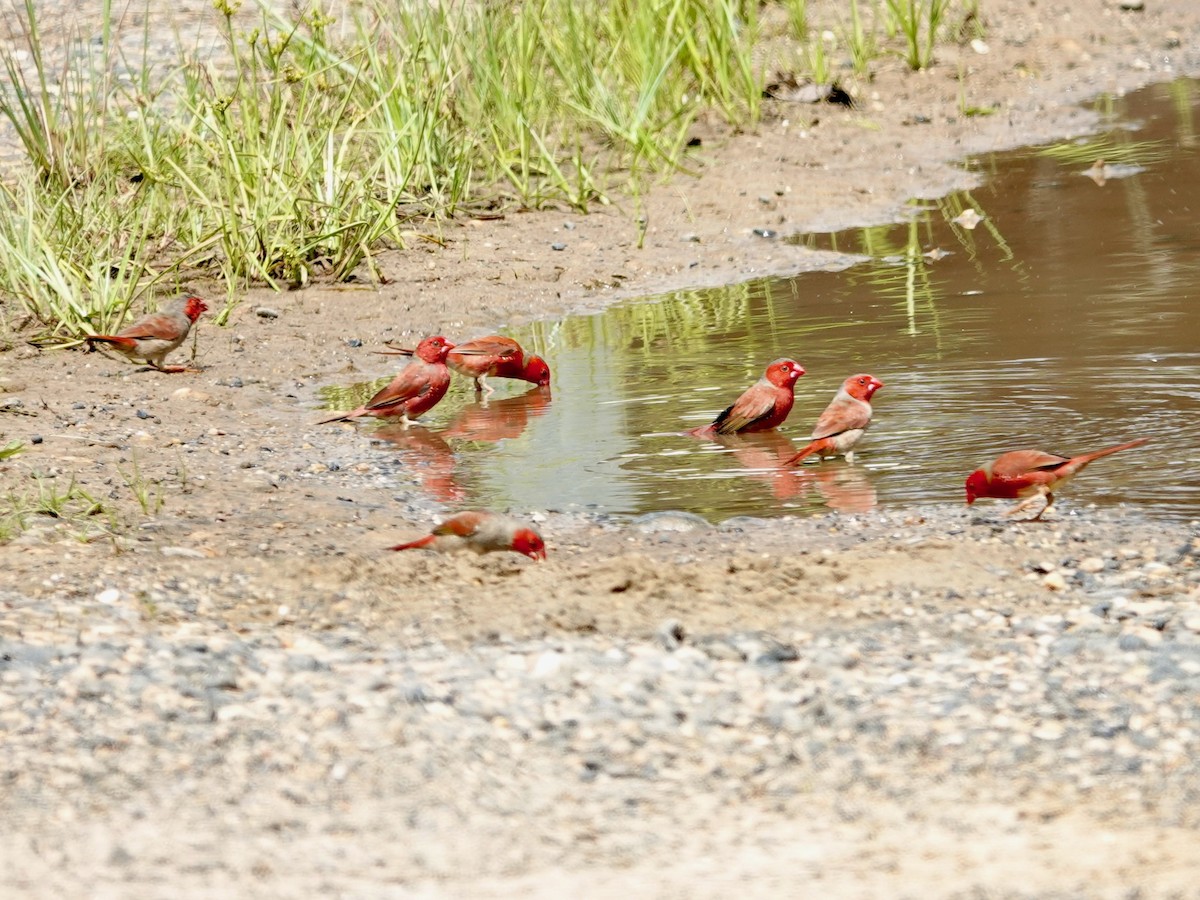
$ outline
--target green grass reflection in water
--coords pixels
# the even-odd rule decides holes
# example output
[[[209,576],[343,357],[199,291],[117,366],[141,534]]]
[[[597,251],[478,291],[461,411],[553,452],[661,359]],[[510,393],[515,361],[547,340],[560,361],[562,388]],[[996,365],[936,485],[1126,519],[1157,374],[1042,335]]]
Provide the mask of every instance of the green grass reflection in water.
[[[555,374],[554,401],[513,438],[455,449],[455,483],[465,501],[523,508],[589,506],[617,514],[684,508],[711,518],[963,501],[962,481],[972,468],[1006,450],[1029,446],[1069,455],[1145,434],[1154,436],[1149,447],[1098,463],[1064,493],[1064,508],[1091,503],[1135,503],[1149,513],[1181,518],[1200,514],[1200,318],[1194,308],[1194,285],[1200,282],[1200,222],[1187,198],[1200,193],[1200,169],[1191,122],[1197,90],[1188,82],[1154,89],[1114,102],[1115,127],[1083,143],[978,158],[971,163],[986,179],[970,191],[913,206],[910,220],[897,225],[799,239],[812,247],[853,254],[860,262],[847,269],[652,297],[591,315],[531,325],[513,335],[549,360]],[[801,476],[774,472],[775,461],[797,450],[844,376],[869,371],[887,384],[875,397],[876,419],[852,468],[839,461],[805,468]],[[768,361],[792,355],[809,370],[798,383],[796,408],[779,433],[727,446],[687,438],[681,432],[709,420],[761,374]],[[1102,182],[1086,174],[1097,158],[1131,167]],[[430,416],[435,429],[456,414],[453,402],[473,402],[459,390]],[[982,216],[971,228],[961,214],[969,209]],[[1142,124],[1136,133],[1122,124],[1132,117]]]

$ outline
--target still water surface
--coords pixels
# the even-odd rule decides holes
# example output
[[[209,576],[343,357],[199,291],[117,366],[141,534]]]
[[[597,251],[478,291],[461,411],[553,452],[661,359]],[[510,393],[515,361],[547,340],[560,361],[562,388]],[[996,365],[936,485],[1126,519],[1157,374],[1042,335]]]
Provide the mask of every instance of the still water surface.
[[[1097,462],[1061,494],[1065,505],[1125,503],[1174,520],[1200,516],[1200,158],[1194,126],[1200,94],[1196,82],[1182,81],[1104,103],[1112,128],[1087,140],[978,158],[967,163],[985,174],[983,187],[915,206],[910,223],[798,238],[801,243],[863,256],[852,268],[642,299],[594,315],[538,324],[513,333],[528,349],[547,357],[555,376],[552,400],[518,382],[495,382],[501,390],[484,410],[459,391],[429,415],[429,430],[387,428],[382,435],[438,500],[514,508],[587,506],[619,515],[682,508],[716,521],[736,515],[763,516],[963,501],[963,479],[973,468],[1007,450],[1033,447],[1068,456],[1147,434],[1150,446]],[[871,372],[887,385],[874,397],[875,421],[851,467],[840,460],[781,474],[774,465],[803,446],[813,423],[846,375]],[[711,419],[780,356],[792,356],[809,371],[797,384],[797,404],[782,430],[722,446],[679,434]],[[969,208],[984,216],[972,230],[953,221]]]

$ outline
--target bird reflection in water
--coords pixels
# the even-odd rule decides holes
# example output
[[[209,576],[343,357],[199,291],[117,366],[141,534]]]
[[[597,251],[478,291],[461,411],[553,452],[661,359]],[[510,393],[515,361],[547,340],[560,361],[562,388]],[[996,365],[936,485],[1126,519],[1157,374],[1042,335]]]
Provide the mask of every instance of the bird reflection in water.
[[[793,470],[795,479],[800,485],[804,496],[808,496],[810,491],[814,491],[828,508],[841,512],[861,513],[873,510],[877,504],[877,495],[867,473],[862,467],[842,462],[807,466],[798,471]]]
[[[535,387],[524,394],[497,400],[485,400],[465,406],[445,428],[437,431],[421,427],[388,426],[375,431],[372,436],[392,445],[402,452],[402,460],[419,478],[423,489],[433,499],[443,502],[459,501],[466,497],[466,492],[455,477],[456,459],[454,448],[448,440],[495,442],[519,437],[532,419],[544,414],[550,405],[551,395],[549,387]]]
[[[769,484],[775,499],[788,500],[803,496],[806,491],[802,480],[796,478],[794,472],[780,467],[797,452],[797,446],[789,439],[774,429],[767,431],[725,435],[714,435],[709,439],[725,448],[744,467],[750,471],[749,478]]]
[[[709,439],[729,452],[748,471],[747,478],[768,484],[776,500],[806,501],[811,497],[830,509],[853,513],[871,511],[877,504],[876,492],[866,471],[861,467],[845,463],[831,462],[797,468],[783,466],[796,455],[798,447],[792,440],[775,430],[755,433],[726,435],[715,435]]]
[[[455,478],[455,461],[453,449],[439,433],[419,426],[390,425],[373,432],[373,437],[391,444],[402,452],[401,458],[405,464],[419,479],[423,490],[433,499],[444,503],[464,499],[465,493]]]
[[[521,435],[531,420],[545,413],[551,402],[551,389],[547,386],[534,388],[521,395],[495,400],[487,400],[464,407],[440,434],[447,438],[452,438],[493,442],[515,438]]]

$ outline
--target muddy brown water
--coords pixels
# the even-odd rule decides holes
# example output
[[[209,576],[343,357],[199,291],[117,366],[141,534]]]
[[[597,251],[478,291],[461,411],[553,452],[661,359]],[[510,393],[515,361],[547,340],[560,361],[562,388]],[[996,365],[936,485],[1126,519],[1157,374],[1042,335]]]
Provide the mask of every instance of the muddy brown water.
[[[967,163],[983,175],[981,187],[938,200],[914,201],[911,222],[793,239],[854,256],[849,268],[648,298],[511,332],[528,348],[547,357],[554,373],[553,397],[510,381],[483,407],[462,386],[428,416],[428,427],[375,431],[380,452],[396,452],[418,473],[432,500],[515,508],[589,508],[619,515],[686,509],[716,521],[738,515],[773,516],[834,508],[846,511],[963,500],[963,479],[973,468],[1007,450],[1032,447],[1067,456],[1146,435],[1152,444],[1096,463],[1062,493],[1063,507],[1121,503],[1174,520],[1200,516],[1200,159],[1194,127],[1200,96],[1197,82],[1182,80],[1102,103],[1112,127],[1083,141],[974,158]],[[711,419],[779,356],[796,357],[809,371],[798,383],[796,407],[782,429],[724,447],[680,434]],[[875,421],[852,466],[840,460],[782,473],[775,466],[799,448],[843,377],[869,371],[887,385],[875,396]],[[962,214],[970,209],[983,217],[972,228]]]

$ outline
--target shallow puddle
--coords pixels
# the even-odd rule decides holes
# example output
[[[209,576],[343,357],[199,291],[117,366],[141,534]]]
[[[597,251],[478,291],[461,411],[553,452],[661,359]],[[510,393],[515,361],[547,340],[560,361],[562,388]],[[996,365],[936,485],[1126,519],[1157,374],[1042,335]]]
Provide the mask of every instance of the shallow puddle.
[[[553,400],[509,381],[484,409],[460,389],[428,416],[430,428],[374,432],[405,455],[437,500],[520,508],[585,506],[621,515],[682,508],[718,520],[737,515],[769,516],[832,508],[860,512],[876,506],[963,501],[963,480],[971,470],[1005,450],[1034,447],[1067,456],[1148,435],[1151,445],[1097,462],[1061,493],[1070,504],[1126,502],[1154,514],[1183,519],[1200,515],[1200,160],[1193,125],[1200,99],[1196,82],[1180,81],[1106,103],[1113,128],[1088,140],[973,159],[987,181],[975,190],[916,205],[911,223],[799,238],[800,242],[864,257],[849,269],[655,297],[513,333],[529,350],[545,356],[554,371]],[[722,446],[680,434],[710,420],[781,355],[799,359],[809,373],[797,383],[797,405],[781,430]],[[874,399],[875,419],[853,466],[837,461],[780,473],[775,466],[803,446],[815,420],[846,375],[868,371],[886,383]],[[983,217],[972,229],[967,209]]]

